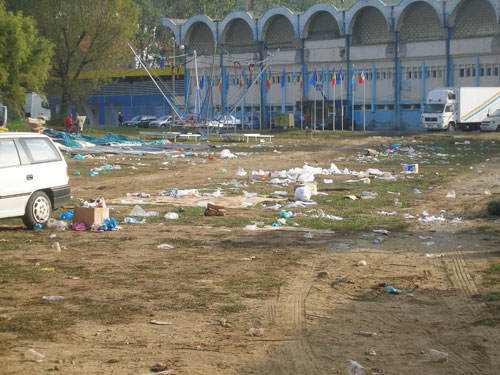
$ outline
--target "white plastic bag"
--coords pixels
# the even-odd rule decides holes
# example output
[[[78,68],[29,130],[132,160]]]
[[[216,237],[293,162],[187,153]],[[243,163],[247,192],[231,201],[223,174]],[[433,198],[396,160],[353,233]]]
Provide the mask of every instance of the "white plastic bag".
[[[168,219],[175,220],[179,218],[179,215],[177,213],[173,212],[169,212],[164,215],[165,220],[166,219]]]
[[[296,201],[309,201],[311,197],[311,192],[308,187],[304,186],[302,187],[298,187],[295,191],[294,197]]]
[[[242,168],[238,168],[236,171],[235,175],[238,177],[242,177],[247,175],[247,172]]]

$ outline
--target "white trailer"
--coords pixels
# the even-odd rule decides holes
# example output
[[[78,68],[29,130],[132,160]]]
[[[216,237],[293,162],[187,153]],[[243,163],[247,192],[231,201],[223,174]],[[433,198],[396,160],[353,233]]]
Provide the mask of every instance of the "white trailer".
[[[46,121],[50,120],[51,116],[50,108],[49,108],[48,104],[41,96],[34,92],[28,92],[26,98],[25,109],[25,113],[27,117],[46,120]]]
[[[458,128],[465,130],[479,130],[481,123],[489,114],[500,108],[500,87],[461,87],[459,88],[442,88],[431,90],[428,94],[421,118],[421,122],[422,128],[429,130],[448,130],[452,131]]]

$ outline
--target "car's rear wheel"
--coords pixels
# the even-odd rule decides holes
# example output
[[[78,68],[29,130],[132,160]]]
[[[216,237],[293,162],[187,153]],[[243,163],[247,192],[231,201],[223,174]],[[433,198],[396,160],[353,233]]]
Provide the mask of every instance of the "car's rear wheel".
[[[29,229],[33,229],[36,224],[40,224],[43,228],[47,223],[52,213],[52,205],[50,200],[46,193],[41,191],[37,191],[29,199],[26,207],[25,214],[22,219],[24,223]]]

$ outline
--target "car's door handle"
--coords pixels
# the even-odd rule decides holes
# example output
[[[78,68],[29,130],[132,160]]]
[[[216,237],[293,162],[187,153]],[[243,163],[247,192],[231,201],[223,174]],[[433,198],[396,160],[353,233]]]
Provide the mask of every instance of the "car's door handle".
[[[26,179],[29,180],[33,180],[33,175],[32,174],[28,174],[27,176],[26,174]]]

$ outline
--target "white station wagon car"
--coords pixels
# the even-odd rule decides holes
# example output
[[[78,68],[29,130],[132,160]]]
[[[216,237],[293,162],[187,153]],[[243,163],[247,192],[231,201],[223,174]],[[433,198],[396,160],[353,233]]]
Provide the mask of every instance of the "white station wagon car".
[[[68,167],[62,154],[50,138],[42,134],[32,133],[21,133],[7,132],[0,134],[0,218],[10,218],[21,217],[25,225],[32,230],[37,223],[44,227],[51,216],[53,208],[70,200],[70,187]]]

